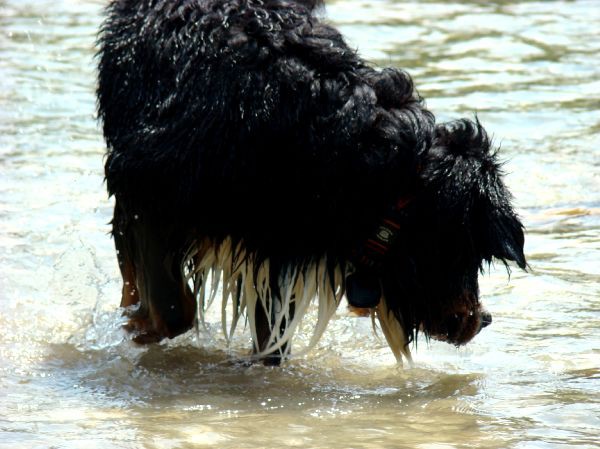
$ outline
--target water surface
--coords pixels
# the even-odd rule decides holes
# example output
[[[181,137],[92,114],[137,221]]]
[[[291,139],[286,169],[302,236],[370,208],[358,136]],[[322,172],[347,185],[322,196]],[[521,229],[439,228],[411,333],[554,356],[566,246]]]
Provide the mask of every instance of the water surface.
[[[372,334],[369,321],[348,316],[342,308],[317,350],[278,369],[236,363],[247,338],[229,351],[218,338],[190,333],[164,344],[142,349],[128,342],[120,331],[119,276],[109,232],[112,204],[104,192],[102,169],[104,146],[95,119],[94,41],[101,18],[101,2],[79,0],[0,0],[0,448],[179,448],[202,447],[243,448],[284,447],[319,448],[600,448],[600,26],[600,5],[595,1],[422,1],[352,0],[328,2],[327,14],[364,56],[380,66],[395,65],[409,69],[430,106],[442,120],[477,113],[502,149],[507,178],[528,231],[526,249],[532,269],[528,274],[513,270],[510,281],[501,266],[482,278],[483,300],[494,315],[494,323],[464,349],[421,340],[415,354],[415,369],[397,369],[384,343]]]

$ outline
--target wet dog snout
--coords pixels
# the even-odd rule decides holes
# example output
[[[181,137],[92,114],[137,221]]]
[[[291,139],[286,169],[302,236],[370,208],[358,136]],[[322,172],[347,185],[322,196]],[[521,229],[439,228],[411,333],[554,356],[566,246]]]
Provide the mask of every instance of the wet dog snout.
[[[492,314],[486,311],[482,311],[480,316],[481,318],[481,329],[482,329],[488,326],[492,323]]]

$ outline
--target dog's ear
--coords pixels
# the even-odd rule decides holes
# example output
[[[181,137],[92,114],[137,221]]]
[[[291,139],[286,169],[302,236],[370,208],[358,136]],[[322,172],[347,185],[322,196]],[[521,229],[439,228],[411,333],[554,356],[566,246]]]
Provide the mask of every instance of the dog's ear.
[[[479,197],[472,219],[472,232],[475,243],[481,253],[482,258],[489,262],[494,258],[504,261],[514,261],[521,269],[525,269],[527,265],[524,253],[524,227],[510,205],[504,204],[493,204],[488,196]],[[506,190],[502,184],[499,188]]]
[[[523,253],[524,239],[523,226],[513,210],[511,203],[512,197],[502,180],[503,172],[497,158],[497,152],[492,149],[491,141],[479,121],[461,120],[437,126],[433,144],[427,156],[425,166],[422,174],[424,183],[432,198],[439,215],[445,218],[450,226],[458,226],[469,235],[476,256],[489,262],[494,258],[504,261],[513,261],[521,268],[526,268],[526,261]]]

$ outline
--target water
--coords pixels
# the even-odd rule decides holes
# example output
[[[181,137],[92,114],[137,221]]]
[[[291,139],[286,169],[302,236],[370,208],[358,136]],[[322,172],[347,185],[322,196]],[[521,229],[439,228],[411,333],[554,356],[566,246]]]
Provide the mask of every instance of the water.
[[[600,6],[595,0],[583,1],[331,1],[327,13],[363,55],[379,65],[401,65],[412,72],[422,93],[442,120],[476,112],[502,148],[509,184],[528,230],[526,250],[532,269],[528,275],[514,270],[509,281],[501,268],[482,278],[484,301],[494,315],[494,323],[464,349],[421,341],[415,354],[416,368],[398,370],[384,343],[373,336],[368,320],[348,317],[342,309],[317,350],[278,369],[244,365],[216,339],[190,333],[168,343],[143,349],[126,342],[119,328],[119,277],[108,227],[112,205],[105,195],[102,175],[103,143],[94,116],[94,41],[101,14],[100,2],[79,0],[0,0],[0,448],[177,448],[200,447],[245,448],[281,447],[324,448],[600,448],[600,26]]]

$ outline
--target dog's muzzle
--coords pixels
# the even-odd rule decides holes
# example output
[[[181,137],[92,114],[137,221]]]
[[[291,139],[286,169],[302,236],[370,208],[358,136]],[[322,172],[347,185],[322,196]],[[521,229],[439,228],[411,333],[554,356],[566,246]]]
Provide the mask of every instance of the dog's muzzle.
[[[481,323],[479,331],[493,323],[492,316],[488,311],[482,310],[480,317]]]
[[[481,331],[485,327],[489,326],[492,322],[492,315],[480,306],[472,310],[456,310],[451,314],[443,318],[428,329],[431,336],[435,339],[453,344],[459,346],[467,343]]]

